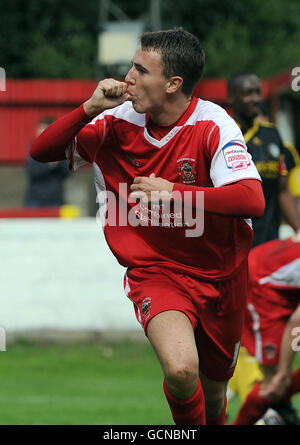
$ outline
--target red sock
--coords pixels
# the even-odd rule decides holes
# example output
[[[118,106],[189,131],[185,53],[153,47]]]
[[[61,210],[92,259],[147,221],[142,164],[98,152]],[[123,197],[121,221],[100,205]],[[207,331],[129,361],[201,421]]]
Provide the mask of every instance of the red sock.
[[[235,425],[252,425],[263,416],[267,409],[271,406],[273,402],[270,398],[262,397],[259,395],[260,387],[260,383],[256,383],[253,388],[248,395],[245,401],[241,407],[239,411],[238,415],[236,419],[233,423]]]
[[[207,418],[206,424],[209,425],[225,425],[226,419],[226,413],[227,401],[227,397],[225,397],[225,400],[223,408],[221,412],[218,416],[211,418]]]
[[[183,400],[174,397],[169,391],[166,384],[166,381],[164,380],[163,386],[166,397],[169,404],[174,421],[176,425],[205,425],[205,401],[202,386],[199,378],[198,386],[194,394],[188,399]]]

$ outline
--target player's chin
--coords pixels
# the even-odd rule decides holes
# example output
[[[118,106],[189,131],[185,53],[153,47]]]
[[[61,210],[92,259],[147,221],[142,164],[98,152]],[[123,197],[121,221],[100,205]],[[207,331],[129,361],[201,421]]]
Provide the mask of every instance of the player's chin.
[[[144,107],[135,99],[132,99],[132,105],[135,111],[139,113],[145,113]]]
[[[257,117],[261,112],[260,108],[255,106],[251,107],[250,106],[248,113],[249,117],[251,117],[253,119]]]

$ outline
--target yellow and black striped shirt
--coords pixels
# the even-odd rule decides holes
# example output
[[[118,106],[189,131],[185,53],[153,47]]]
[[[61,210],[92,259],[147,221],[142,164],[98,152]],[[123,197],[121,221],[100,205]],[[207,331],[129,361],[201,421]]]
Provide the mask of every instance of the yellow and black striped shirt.
[[[279,205],[279,180],[282,175],[287,176],[296,165],[295,153],[291,149],[291,144],[284,144],[274,124],[267,122],[256,122],[244,135],[246,144],[254,162],[262,179],[262,185],[266,203],[265,213],[262,218],[257,219],[253,219],[254,240],[253,247],[267,241],[278,238],[279,234],[279,227],[281,223],[281,213]]]

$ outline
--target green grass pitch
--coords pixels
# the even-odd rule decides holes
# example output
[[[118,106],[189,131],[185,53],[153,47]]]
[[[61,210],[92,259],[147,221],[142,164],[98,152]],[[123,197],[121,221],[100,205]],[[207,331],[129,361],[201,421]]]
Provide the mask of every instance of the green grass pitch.
[[[7,351],[0,353],[0,380],[1,384],[0,401],[0,425],[174,425],[162,388],[163,374],[154,353],[148,344],[128,342],[99,344],[43,345],[21,341],[7,346]],[[229,421],[233,419],[239,407],[239,402],[236,398],[228,407]],[[300,394],[293,399],[300,413]],[[300,366],[300,357],[297,356],[297,366]]]

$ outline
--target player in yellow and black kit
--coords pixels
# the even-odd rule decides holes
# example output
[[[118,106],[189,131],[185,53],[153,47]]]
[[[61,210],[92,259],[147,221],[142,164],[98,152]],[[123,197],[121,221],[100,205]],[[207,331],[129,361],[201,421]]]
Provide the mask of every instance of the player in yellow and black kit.
[[[232,109],[233,117],[239,125],[242,131],[250,154],[261,176],[263,189],[266,203],[265,212],[262,218],[252,220],[254,233],[253,247],[270,240],[279,238],[279,228],[283,218],[295,231],[300,233],[300,216],[295,199],[290,190],[288,180],[289,172],[298,168],[297,150],[290,144],[283,142],[275,125],[269,122],[262,115],[262,98],[260,81],[256,75],[247,73],[238,73],[230,78],[228,82],[228,99]],[[254,383],[263,378],[256,359],[250,356],[242,346],[239,359],[235,373],[229,384],[229,392],[238,394],[243,401]],[[289,423],[297,422],[293,408],[284,406],[281,411]],[[293,190],[297,189],[297,181],[293,180]],[[286,413],[291,419],[287,419]]]
[[[266,204],[264,216],[258,220],[253,220],[254,240],[253,246],[279,237],[279,228],[283,216],[286,222],[296,231],[300,230],[300,216],[297,210],[296,202],[288,187],[288,173],[296,164],[296,160],[290,148],[290,144],[284,144],[274,124],[264,121],[260,118],[262,101],[261,87],[259,79],[253,74],[242,73],[231,77],[228,82],[228,95],[234,118],[241,128],[249,151],[258,170],[261,175]]]
[[[275,125],[266,121],[257,121],[244,135],[248,150],[251,154],[254,162],[262,178],[262,185],[266,202],[266,209],[263,217],[253,221],[254,235],[253,247],[267,241],[278,238],[279,228],[282,221],[281,200],[287,199],[280,196],[283,191],[283,187],[288,187],[286,180],[290,172],[296,165],[296,160],[294,154],[291,150],[291,144],[287,144],[283,143]],[[298,230],[298,225],[294,225],[294,229]],[[289,205],[296,206],[293,201]]]

